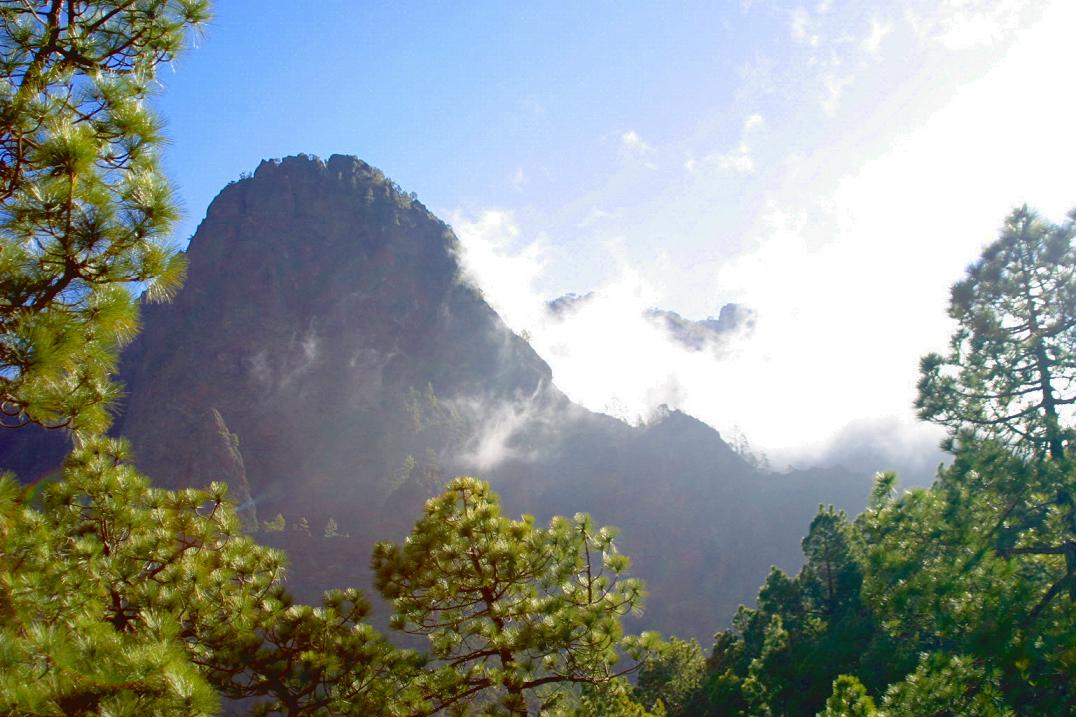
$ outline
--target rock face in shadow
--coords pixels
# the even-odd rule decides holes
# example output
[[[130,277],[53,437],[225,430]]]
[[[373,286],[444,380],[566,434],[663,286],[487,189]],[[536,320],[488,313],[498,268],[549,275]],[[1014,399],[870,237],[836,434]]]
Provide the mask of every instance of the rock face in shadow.
[[[644,626],[704,639],[727,623],[738,603],[751,601],[772,563],[794,570],[799,562],[799,542],[820,502],[856,510],[864,504],[870,477],[831,472],[762,473],[746,463],[709,426],[674,410],[645,427],[633,427],[574,405],[554,386],[550,369],[523,339],[511,332],[460,273],[457,240],[447,226],[370,165],[338,154],[325,161],[303,156],[262,163],[251,177],[231,184],[213,201],[188,250],[189,277],[173,303],[144,306],[142,335],[123,354],[120,377],[128,390],[114,428],[132,442],[137,466],[163,486],[178,487],[225,479],[248,522],[282,513],[290,526],[304,517],[312,530],[262,534],[265,540],[292,550],[292,586],[307,599],[330,587],[368,583],[369,550],[376,539],[400,539],[418,516],[423,502],[456,473],[486,477],[502,495],[507,513],[530,512],[541,518],[584,511],[621,528],[620,546],[651,590]],[[28,431],[0,436],[0,465],[30,477],[57,464],[64,451],[58,436]],[[332,516],[344,535],[324,537],[321,529]]]
[[[240,439],[247,475],[260,499],[286,505],[291,512],[312,516],[333,505],[347,506],[354,519],[366,522],[379,515],[408,438],[399,429],[411,421],[407,411],[411,388],[490,396],[533,392],[540,382],[549,383],[549,370],[528,345],[505,328],[476,292],[457,281],[456,241],[449,228],[393,186],[378,171],[351,157],[333,156],[327,163],[302,157],[262,163],[251,178],[228,186],[213,202],[188,251],[189,278],[173,303],[146,306],[143,333],[123,357],[121,376],[130,394],[117,429],[133,441],[139,466],[157,480],[172,486],[186,482],[174,455],[203,422],[207,405],[217,408]]]
[[[230,432],[219,411],[214,408],[203,413],[202,419],[194,424],[190,439],[185,445],[177,446],[172,462],[180,467],[179,483],[192,486],[201,486],[209,476],[214,480],[226,483],[229,487],[229,496],[236,506],[243,527],[247,530],[257,530],[259,525],[256,506],[251,493],[243,459],[239,447],[239,438],[237,434]],[[184,454],[185,449],[186,456],[176,463],[176,459]]]

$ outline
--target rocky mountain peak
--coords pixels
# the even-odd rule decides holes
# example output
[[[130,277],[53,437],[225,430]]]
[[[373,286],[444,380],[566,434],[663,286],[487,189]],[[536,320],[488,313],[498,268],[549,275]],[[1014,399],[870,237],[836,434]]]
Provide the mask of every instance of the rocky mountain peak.
[[[384,495],[355,485],[354,473],[366,470],[386,476],[396,469],[368,447],[395,443],[396,420],[406,424],[405,400],[411,389],[430,389],[439,396],[511,397],[550,383],[550,369],[526,343],[509,331],[475,289],[461,281],[456,239],[449,228],[372,166],[352,157],[333,155],[327,162],[304,155],[262,162],[253,174],[229,185],[215,198],[189,246],[189,277],[173,303],[145,306],[144,331],[124,355],[121,376],[130,393],[117,428],[133,441],[141,467],[164,484],[183,484],[173,457],[183,441],[196,432],[210,404],[244,440],[244,458],[253,489],[273,496],[293,493],[297,481],[312,481],[329,493],[356,492],[374,513]],[[316,490],[304,490],[293,500],[317,502],[330,498]],[[312,452],[333,465],[306,469],[314,460]]]
[[[820,501],[855,509],[865,498],[870,476],[760,473],[730,448],[712,428],[676,410],[641,428],[575,406],[553,386],[550,369],[525,341],[508,329],[475,288],[461,279],[457,240],[449,227],[375,168],[353,157],[334,155],[326,161],[301,155],[267,162],[220,192],[190,243],[188,280],[171,303],[144,306],[143,332],[123,353],[119,378],[127,388],[114,428],[131,441],[137,466],[161,486],[172,487],[227,480],[252,530],[257,516],[283,515],[287,525],[324,526],[331,516],[347,536],[324,541],[309,531],[259,532],[258,536],[292,553],[292,588],[313,601],[324,588],[364,584],[373,541],[401,537],[421,511],[422,502],[456,474],[487,478],[502,495],[507,514],[532,513],[540,518],[583,511],[622,529],[621,545],[655,596],[645,625],[680,634],[708,636],[752,596],[772,563],[791,569],[799,562],[799,540]],[[55,432],[27,431],[0,437],[0,465],[32,478],[58,466],[64,452]],[[723,316],[707,332],[723,328],[738,316]],[[780,524],[766,520],[780,510]]]

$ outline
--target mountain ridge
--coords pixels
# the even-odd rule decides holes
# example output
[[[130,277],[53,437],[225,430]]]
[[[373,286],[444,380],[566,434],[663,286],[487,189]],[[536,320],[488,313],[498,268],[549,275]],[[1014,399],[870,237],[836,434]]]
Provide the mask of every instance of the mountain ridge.
[[[738,603],[750,601],[771,563],[793,570],[800,562],[799,542],[819,502],[857,511],[865,502],[870,479],[834,471],[760,472],[738,455],[713,428],[677,410],[638,428],[575,405],[556,388],[550,368],[525,340],[511,331],[460,271],[457,240],[450,228],[376,169],[354,157],[333,154],[327,161],[303,155],[262,162],[252,175],[230,184],[213,200],[188,249],[189,278],[172,303],[144,305],[143,331],[123,353],[119,375],[127,390],[113,430],[131,440],[137,466],[162,486],[181,487],[227,477],[249,523],[281,512],[292,525],[301,517],[315,530],[331,516],[351,538],[324,541],[292,531],[263,536],[293,553],[292,581],[301,595],[347,584],[369,585],[365,559],[374,540],[401,537],[418,515],[423,502],[453,475],[468,472],[490,480],[510,514],[533,513],[539,518],[585,511],[622,529],[621,545],[651,589],[650,607],[642,625],[705,639],[729,620]],[[40,431],[0,441],[0,464],[30,474],[35,442],[57,442]]]

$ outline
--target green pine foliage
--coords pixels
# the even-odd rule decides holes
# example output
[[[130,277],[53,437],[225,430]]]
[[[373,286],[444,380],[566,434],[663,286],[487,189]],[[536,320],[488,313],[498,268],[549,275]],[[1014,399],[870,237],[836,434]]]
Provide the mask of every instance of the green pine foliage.
[[[375,554],[381,591],[395,599],[394,623],[406,631],[430,637],[430,655],[396,648],[366,622],[370,606],[355,588],[328,592],[319,608],[296,603],[282,585],[283,555],[244,536],[223,484],[204,491],[156,489],[130,466],[124,443],[97,437],[70,455],[61,480],[46,486],[36,499],[8,477],[0,480],[0,713],[16,715],[210,715],[219,712],[221,697],[253,700],[253,714],[325,717],[340,715],[426,716],[436,714],[582,714],[606,702],[623,715],[664,716],[661,697],[680,699],[690,684],[674,678],[646,710],[619,679],[638,665],[616,668],[624,653],[639,659],[659,647],[655,636],[625,637],[619,618],[641,608],[642,584],[623,575],[629,562],[615,550],[612,530],[595,528],[588,517],[556,518],[543,530],[527,518],[513,522],[500,515],[495,494],[482,482],[462,477],[431,503],[404,548],[383,543]],[[668,665],[693,664],[699,647],[674,642]]]
[[[841,675],[834,681],[832,694],[827,701],[825,710],[819,713],[819,717],[876,717],[877,713],[875,703],[859,680],[853,676],[847,675]]]
[[[35,0],[4,3],[0,9],[0,304],[0,406],[8,426],[30,422],[95,431],[108,426],[107,405],[118,393],[108,376],[115,366],[117,348],[132,338],[137,328],[137,305],[128,287],[143,286],[149,299],[168,298],[183,276],[182,255],[166,240],[177,214],[169,186],[159,167],[160,123],[144,102],[153,85],[156,68],[176,57],[189,33],[202,27],[208,18],[208,0]]]
[[[1039,715],[1064,715],[1070,713],[1071,705],[1060,705],[1047,711],[1042,711],[1043,705],[1022,704],[1018,713],[1007,701],[1001,690],[997,673],[979,663],[977,659],[962,656],[924,655],[915,671],[905,679],[889,688],[884,697],[881,713],[884,717],[922,717],[928,715],[945,715],[949,717],[1013,717],[1018,714]]]
[[[738,715],[813,715],[824,708],[834,680],[841,674],[855,674],[880,690],[914,666],[914,655],[883,631],[862,592],[863,570],[857,527],[834,508],[821,506],[802,545],[807,562],[794,578],[774,567],[760,590],[756,608],[740,607],[730,630],[717,635],[707,673],[682,710],[670,710],[670,715]]]
[[[203,663],[208,679],[231,699],[259,698],[252,712],[255,716],[275,714],[308,717],[326,717],[378,715],[389,717],[420,713],[423,705],[419,688],[423,658],[413,651],[397,649],[365,621],[371,608],[360,591],[354,589],[327,591],[320,607],[298,604],[280,585],[261,600],[256,610],[242,614],[201,639],[211,650],[211,658]]]
[[[668,717],[660,698],[649,710],[640,703],[631,684],[624,678],[616,678],[606,683],[598,685],[588,684],[583,686],[578,697],[574,700],[568,699],[564,700],[565,704],[560,706],[549,713],[549,717],[593,717],[597,715],[604,717]]]
[[[26,493],[10,478],[0,478],[0,713],[54,715],[214,714],[220,701],[200,666],[215,659],[202,637],[257,611],[260,599],[282,576],[282,556],[244,537],[223,485],[215,484],[206,491],[168,491],[154,488],[126,462],[126,446],[111,439],[94,439],[73,452],[66,461],[63,479],[44,488],[38,506],[28,504]]]
[[[951,339],[949,355],[930,354],[922,359],[917,407],[922,418],[945,425],[957,439],[962,435],[1000,440],[1017,453],[1036,455],[1048,452],[1056,461],[1064,457],[1063,443],[1071,437],[1071,429],[1063,429],[1065,407],[1076,404],[1076,329],[1076,251],[1071,244],[1076,231],[1076,211],[1062,226],[1045,222],[1025,206],[1013,211],[1006,221],[1000,238],[984,250],[980,259],[969,267],[966,278],[953,286],[949,314],[960,326]]]
[[[617,668],[622,651],[639,658],[656,637],[632,638],[623,634],[620,617],[641,610],[644,591],[640,581],[625,576],[630,561],[615,550],[613,529],[595,527],[588,515],[579,514],[572,519],[554,518],[546,528],[539,527],[529,515],[514,521],[502,515],[498,499],[485,482],[467,476],[453,480],[442,495],[431,500],[404,544],[379,543],[372,558],[378,590],[394,603],[393,627],[407,633],[428,638],[433,663],[426,687],[432,712],[464,703],[481,706],[484,714],[525,715],[549,712],[563,699],[563,687],[583,684],[602,685],[634,668]]]
[[[701,647],[695,640],[684,640],[673,637],[649,654],[639,671],[634,697],[640,704],[656,709],[659,704],[670,714],[679,714],[687,705],[687,700],[700,686],[706,670],[706,659]]]
[[[1065,714],[1076,699],[1076,604],[1066,587],[1073,581],[1063,550],[1073,539],[1063,511],[1054,501],[1058,486],[1076,487],[1076,473],[1070,464],[1025,459],[993,443],[963,448],[951,467],[943,470],[934,486],[891,497],[868,511],[863,520],[870,567],[865,589],[887,631],[900,640],[941,657],[967,658],[988,671],[1009,706],[1034,706],[1037,714]]]

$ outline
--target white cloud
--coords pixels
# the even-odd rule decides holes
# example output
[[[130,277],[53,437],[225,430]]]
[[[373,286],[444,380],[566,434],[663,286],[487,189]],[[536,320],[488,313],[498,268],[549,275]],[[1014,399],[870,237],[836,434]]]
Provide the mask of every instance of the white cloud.
[[[796,42],[813,47],[819,46],[820,40],[820,36],[813,31],[813,23],[809,12],[801,6],[793,10],[791,18],[790,27],[791,36]]]
[[[541,320],[544,310],[535,284],[546,268],[548,251],[547,242],[540,238],[520,244],[521,232],[511,211],[491,209],[482,211],[476,218],[457,210],[449,215],[449,220],[461,242],[461,262],[467,275],[483,292],[486,299],[512,329],[519,332]]]
[[[854,80],[854,76],[850,75],[842,75],[832,72],[826,74],[823,78],[823,85],[825,92],[821,101],[821,105],[826,114],[831,115],[835,114],[839,106],[844,91]]]
[[[1076,19],[1074,10],[1058,4],[1055,12],[1019,41],[1008,56],[982,79],[964,88],[923,126],[897,140],[884,154],[859,166],[831,185],[789,191],[768,210],[756,233],[756,247],[722,268],[717,284],[758,311],[757,329],[742,349],[743,362],[727,366],[737,377],[724,394],[753,442],[784,452],[795,442],[820,445],[833,427],[844,421],[867,421],[878,416],[897,416],[902,431],[922,431],[911,414],[918,357],[929,350],[942,350],[952,327],[945,315],[949,286],[985,244],[993,240],[1004,214],[1014,205],[1027,201],[1058,219],[1073,200],[1068,173],[1076,157],[1066,126],[1076,107],[1072,97],[1057,95],[1053,54]],[[763,416],[751,409],[751,392],[736,392],[739,384],[790,400]],[[1024,105],[1004,100],[1013,96],[1051,98],[1055,111],[1029,116]]]
[[[606,220],[612,219],[619,216],[621,212],[615,211],[609,211],[597,206],[592,206],[588,213],[581,220],[576,223],[575,227],[579,229],[587,229]]]
[[[947,48],[956,50],[979,46],[990,46],[1006,38],[1019,27],[1022,14],[1028,9],[1039,4],[1033,0],[945,0],[941,2],[928,3],[926,9],[914,9],[907,11],[906,16],[921,39],[939,43]]]
[[[882,41],[892,32],[893,28],[892,23],[883,22],[876,18],[872,18],[870,22],[870,30],[861,43],[862,48],[869,54],[876,55],[880,48]]]
[[[857,56],[852,51],[859,44],[869,53],[875,52],[890,28],[884,23],[872,24],[872,33],[861,41],[857,40],[847,13],[832,12],[832,3],[824,0],[815,5],[814,12],[801,5],[792,10],[790,16],[790,35],[796,47],[790,48],[787,61],[792,67],[781,67],[784,81],[774,86],[787,92],[789,87],[812,87],[820,90],[820,106],[827,115],[834,115],[840,102],[843,90],[854,79],[854,72],[847,69],[847,65],[856,64]]]
[[[930,444],[938,433],[915,421],[912,408],[919,355],[944,348],[952,328],[945,314],[949,287],[995,234],[1009,207],[1026,201],[1058,220],[1074,201],[1069,173],[1076,160],[1076,146],[1069,140],[1076,102],[1064,88],[1058,48],[1067,47],[1069,28],[1076,26],[1076,4],[1057,2],[980,78],[931,111],[920,127],[887,126],[885,141],[869,154],[857,146],[804,145],[787,183],[771,188],[772,200],[747,236],[747,246],[713,276],[714,299],[740,301],[758,311],[754,332],[723,354],[686,351],[640,315],[644,308],[666,305],[670,290],[652,264],[632,263],[613,241],[606,262],[618,267],[609,280],[577,291],[595,290],[597,296],[564,321],[550,321],[538,286],[551,254],[551,243],[542,236],[530,237],[509,212],[484,212],[473,218],[454,216],[469,270],[511,327],[530,332],[534,346],[553,368],[555,383],[576,401],[630,420],[648,415],[659,402],[679,407],[726,432],[736,425],[779,466],[828,451],[838,438],[884,425],[888,442],[903,451]],[[707,178],[700,170],[728,159],[730,168],[753,166],[752,139],[764,123],[747,114],[734,149],[684,161],[700,187]],[[580,214],[598,242],[604,219],[601,196],[583,203]],[[835,102],[850,80],[830,67]],[[1050,106],[1049,111],[1027,111],[1036,102]],[[861,32],[849,42],[860,48]]]
[[[737,148],[716,158],[719,167],[724,170],[730,170],[741,173],[752,173],[755,168],[754,162],[750,154],[750,149],[746,143],[742,142]]]
[[[537,280],[545,268],[539,242],[520,242],[522,232],[509,213],[488,210],[473,220],[456,213],[452,222],[463,246],[462,258],[466,273],[482,287],[487,299],[515,332],[527,332],[534,347],[552,366],[556,385],[582,405],[634,422],[645,419],[659,404],[682,405],[686,386],[695,386],[713,367],[709,352],[690,352],[645,316],[645,310],[662,304],[662,289],[627,262],[616,239],[604,243],[610,260],[619,267],[613,278],[594,289],[593,296],[562,317],[555,316],[546,310],[546,298],[536,290]],[[502,431],[489,431],[489,440],[474,448],[474,456],[499,456],[506,434]],[[515,425],[522,420],[515,409],[503,417],[506,424]]]
[[[635,130],[630,130],[623,133],[620,137],[621,146],[630,152],[637,154],[644,154],[652,151],[653,149],[650,145],[645,142]]]
[[[717,278],[717,284],[756,303],[762,310],[750,339],[741,336],[718,351],[690,351],[643,315],[646,309],[664,304],[665,291],[651,271],[627,262],[617,241],[607,242],[610,260],[619,265],[614,277],[594,288],[593,296],[562,317],[551,316],[536,285],[546,266],[541,241],[527,242],[510,214],[488,210],[472,221],[457,215],[452,221],[464,247],[465,270],[483,289],[487,299],[516,332],[526,331],[533,346],[552,367],[555,384],[577,403],[633,423],[648,420],[662,404],[687,411],[730,435],[738,428],[779,467],[816,458],[831,449],[835,437],[860,421],[874,421],[879,411],[903,415],[888,441],[898,445],[933,443],[937,436],[907,419],[916,355],[909,358],[894,327],[900,321],[875,299],[894,300],[875,274],[843,275],[870,256],[870,247],[863,247],[856,256],[843,256],[847,243],[816,250],[807,214],[794,215],[775,206],[768,211],[754,249],[727,267]],[[510,441],[517,428],[533,418],[526,404],[504,408],[467,453],[467,460],[489,466],[514,454]],[[941,303],[935,296],[930,311],[941,317]],[[882,339],[894,332],[893,345]]]
[[[475,429],[455,459],[472,470],[485,472],[507,460],[532,460],[536,457],[531,449],[522,449],[517,439],[524,429],[533,429],[535,425],[550,424],[558,418],[558,413],[539,401],[543,386],[539,385],[531,396],[518,396],[513,400],[496,403],[477,397],[456,397],[446,401],[459,415],[474,423]]]

